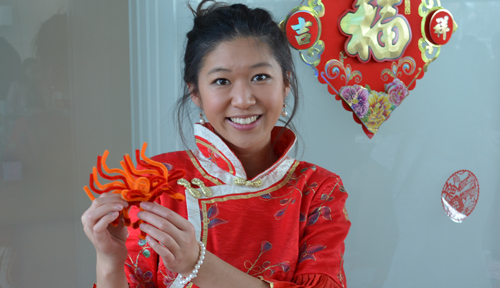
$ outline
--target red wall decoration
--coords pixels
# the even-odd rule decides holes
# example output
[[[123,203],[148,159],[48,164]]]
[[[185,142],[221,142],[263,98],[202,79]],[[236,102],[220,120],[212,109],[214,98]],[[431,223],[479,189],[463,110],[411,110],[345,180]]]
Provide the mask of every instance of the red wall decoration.
[[[389,119],[395,109],[402,104],[416,84],[416,80],[423,77],[429,64],[439,56],[441,47],[449,41],[457,27],[450,12],[442,7],[440,1],[428,0],[309,0],[306,5],[295,7],[280,25],[285,32],[292,47],[298,50],[302,60],[313,69],[320,83],[328,85],[328,89],[343,105],[345,109],[352,112],[354,120],[360,124],[368,137],[372,138],[383,123]]]

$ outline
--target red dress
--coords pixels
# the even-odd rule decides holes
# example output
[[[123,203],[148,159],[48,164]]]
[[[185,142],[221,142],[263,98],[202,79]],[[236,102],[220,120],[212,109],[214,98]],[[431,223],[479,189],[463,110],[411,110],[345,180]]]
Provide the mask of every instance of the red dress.
[[[195,227],[196,235],[206,246],[208,250],[230,264],[246,273],[271,283],[271,287],[346,287],[343,265],[344,243],[350,224],[344,204],[347,196],[339,176],[313,164],[293,159],[288,155],[296,140],[294,133],[287,129],[273,149],[279,159],[272,167],[252,179],[247,179],[243,166],[226,144],[213,132],[209,123],[204,126],[197,124],[194,129],[198,150],[174,152],[158,155],[151,159],[164,163],[168,169],[181,169],[186,171],[185,179],[191,183],[194,178],[200,179],[213,195],[207,197],[202,191],[202,185],[190,184],[200,195],[199,199],[177,183],[170,183],[172,187],[186,196],[186,201],[178,202],[167,196],[159,197],[159,203],[175,211],[190,221]],[[129,229],[127,244],[129,255],[125,268],[130,287],[179,287],[176,273],[167,271],[161,259],[145,241],[138,238],[139,230]],[[272,134],[273,140],[282,127],[275,127]],[[136,219],[136,211],[131,211],[132,221]],[[185,287],[197,287],[190,283]]]

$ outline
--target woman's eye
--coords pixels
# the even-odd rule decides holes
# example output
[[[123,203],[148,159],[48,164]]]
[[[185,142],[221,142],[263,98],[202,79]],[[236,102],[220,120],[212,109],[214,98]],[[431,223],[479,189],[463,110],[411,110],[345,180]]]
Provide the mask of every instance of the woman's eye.
[[[220,79],[217,79],[213,82],[216,84],[221,86],[229,84],[229,80],[225,79],[218,78]]]
[[[255,76],[252,79],[252,81],[262,81],[266,80],[270,78],[270,76],[265,74],[259,74]]]

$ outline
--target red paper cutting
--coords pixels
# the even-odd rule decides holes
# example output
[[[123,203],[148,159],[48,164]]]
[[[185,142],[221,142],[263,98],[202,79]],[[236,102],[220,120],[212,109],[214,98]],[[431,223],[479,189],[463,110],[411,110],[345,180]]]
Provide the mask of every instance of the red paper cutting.
[[[470,215],[476,206],[479,196],[479,184],[477,178],[471,171],[465,170],[460,170],[451,175],[446,182],[442,191],[441,198],[443,207],[448,217],[455,222],[460,223]]]

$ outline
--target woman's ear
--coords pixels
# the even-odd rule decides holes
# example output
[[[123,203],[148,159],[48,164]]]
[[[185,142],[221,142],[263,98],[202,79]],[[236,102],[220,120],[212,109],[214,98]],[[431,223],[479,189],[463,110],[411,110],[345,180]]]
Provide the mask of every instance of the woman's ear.
[[[191,99],[195,104],[197,106],[201,108],[201,99],[198,92],[194,92],[197,90],[194,85],[195,84],[187,84]]]
[[[288,71],[286,74],[287,79],[286,80],[284,83],[285,85],[285,89],[284,93],[285,91],[284,98],[286,98],[287,97],[291,89],[291,84],[289,83],[291,83],[290,79],[291,75],[291,71]]]

